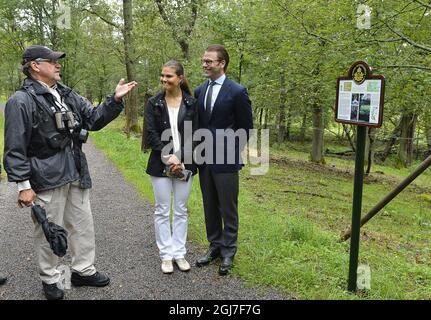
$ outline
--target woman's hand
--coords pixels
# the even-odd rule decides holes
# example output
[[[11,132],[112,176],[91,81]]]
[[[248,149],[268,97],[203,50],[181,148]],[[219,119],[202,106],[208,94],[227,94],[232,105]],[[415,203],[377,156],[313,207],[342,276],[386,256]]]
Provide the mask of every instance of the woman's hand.
[[[180,164],[171,164],[169,170],[170,168],[170,172],[176,175],[182,174],[181,173],[183,169],[182,165]]]
[[[176,155],[172,154],[169,155],[163,156],[167,159],[166,164],[170,165],[173,164],[179,164],[181,163],[179,159],[178,159]]]

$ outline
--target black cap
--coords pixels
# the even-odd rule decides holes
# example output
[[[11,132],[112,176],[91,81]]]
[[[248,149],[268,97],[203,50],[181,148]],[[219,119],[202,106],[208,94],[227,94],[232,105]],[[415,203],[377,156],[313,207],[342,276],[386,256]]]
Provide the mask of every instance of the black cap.
[[[65,57],[67,55],[63,52],[56,52],[45,46],[37,45],[33,45],[26,48],[23,55],[23,61],[22,63],[23,65],[28,62],[39,58],[46,59],[50,59],[57,60]]]

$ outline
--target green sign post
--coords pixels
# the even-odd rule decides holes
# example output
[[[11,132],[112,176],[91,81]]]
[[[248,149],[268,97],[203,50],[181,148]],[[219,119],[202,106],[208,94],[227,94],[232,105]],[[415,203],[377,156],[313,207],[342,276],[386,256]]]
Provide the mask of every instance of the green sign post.
[[[357,125],[355,171],[353,200],[350,251],[350,255],[348,285],[348,291],[352,292],[356,292],[357,288],[357,275],[359,251],[360,231],[364,169],[364,158],[366,134],[366,127],[380,127],[382,123],[384,92],[384,84],[385,78],[381,75],[372,75],[371,69],[365,61],[358,61],[352,64],[347,77],[338,77],[337,82],[336,113],[335,122]]]
[[[357,274],[359,250],[360,232],[360,226],[362,202],[364,167],[364,156],[366,133],[366,126],[358,126],[357,129],[356,156],[353,201],[351,227],[352,233],[350,245],[350,255],[348,287],[348,291],[355,292],[356,290]]]

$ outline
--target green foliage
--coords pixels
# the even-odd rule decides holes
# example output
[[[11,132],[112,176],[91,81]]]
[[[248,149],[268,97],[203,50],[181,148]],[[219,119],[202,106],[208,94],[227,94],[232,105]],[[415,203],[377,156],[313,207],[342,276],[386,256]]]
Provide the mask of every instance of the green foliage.
[[[161,17],[155,0],[133,0],[134,28],[133,32],[140,107],[142,112],[145,95],[151,95],[160,90],[159,75],[162,64],[172,58],[183,60],[192,88],[203,82],[200,60],[204,48],[211,43],[223,43],[232,56],[227,75],[248,87],[255,112],[255,123],[260,122],[260,113],[264,110],[262,120],[271,128],[288,127],[297,133],[301,126],[312,129],[312,113],[315,105],[323,108],[326,129],[332,124],[335,96],[335,78],[344,75],[353,61],[364,60],[387,78],[383,128],[377,133],[378,145],[386,142],[403,113],[412,111],[418,116],[417,135],[430,131],[429,106],[431,102],[429,68],[431,58],[428,51],[431,42],[429,30],[431,17],[429,8],[420,3],[405,0],[394,2],[375,0],[365,2],[372,8],[371,29],[357,29],[358,3],[350,1],[321,0],[307,1],[263,1],[247,0],[197,1],[197,20],[190,33],[191,0],[172,2],[161,0],[167,17]],[[18,87],[23,77],[19,70],[20,55],[27,45],[37,43],[49,45],[67,52],[67,57],[63,62],[63,81],[97,104],[112,91],[119,78],[125,77],[124,48],[122,32],[122,4],[114,2],[81,0],[64,2],[71,8],[71,29],[61,29],[56,26],[58,1],[12,1],[0,0],[0,52],[4,58],[0,63],[3,71],[0,75],[1,93],[8,96]],[[285,123],[277,123],[280,110],[282,92],[286,92]],[[182,39],[188,41],[190,58],[185,60],[179,43]],[[307,129],[305,138],[309,138],[311,131]],[[424,139],[418,136],[419,141],[422,146]],[[281,82],[282,74],[286,80]]]

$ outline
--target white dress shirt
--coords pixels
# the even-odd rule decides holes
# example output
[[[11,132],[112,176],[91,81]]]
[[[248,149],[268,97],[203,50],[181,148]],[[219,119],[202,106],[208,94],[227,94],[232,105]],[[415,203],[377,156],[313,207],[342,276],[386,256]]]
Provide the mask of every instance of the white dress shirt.
[[[178,116],[180,107],[172,107],[168,106],[169,115],[169,119],[171,128],[173,142],[174,148],[174,153],[180,150],[179,130],[178,129]]]
[[[211,101],[211,112],[212,112],[215,102],[222,86],[226,78],[226,75],[224,74],[214,81],[215,83],[213,86]],[[209,86],[208,87],[205,94],[204,101],[206,101],[208,92]],[[211,82],[211,80],[208,81]]]

